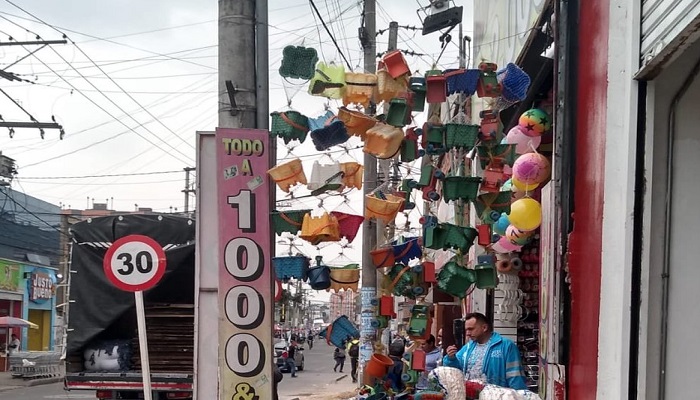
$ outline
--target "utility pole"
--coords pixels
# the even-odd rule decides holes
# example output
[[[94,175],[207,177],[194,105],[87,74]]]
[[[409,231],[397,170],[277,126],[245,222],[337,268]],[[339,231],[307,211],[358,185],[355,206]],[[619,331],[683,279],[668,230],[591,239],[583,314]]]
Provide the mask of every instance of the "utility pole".
[[[377,272],[374,266],[370,252],[377,246],[377,228],[371,220],[365,219],[363,226],[362,265],[362,282],[360,304],[361,302],[360,330],[361,336],[359,360],[360,368],[360,382],[363,382],[363,369],[373,350],[373,343],[376,338],[376,330],[370,325],[376,314],[376,306],[371,305],[377,299]],[[360,28],[359,36],[363,47],[365,73],[376,73],[376,0],[364,0],[363,12],[364,26]],[[364,154],[364,192],[365,196],[371,193],[377,186],[377,161],[372,155]]]
[[[190,172],[196,169],[193,167],[186,167],[182,170],[184,170],[186,175],[185,178],[185,187],[182,191],[184,194],[184,213],[189,215],[189,203],[190,193],[194,194],[196,189],[191,189],[190,180]]]

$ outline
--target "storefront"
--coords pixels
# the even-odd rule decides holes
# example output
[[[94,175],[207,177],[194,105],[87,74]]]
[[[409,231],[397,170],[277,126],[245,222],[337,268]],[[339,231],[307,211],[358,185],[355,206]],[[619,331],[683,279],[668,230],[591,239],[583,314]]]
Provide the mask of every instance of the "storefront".
[[[55,301],[56,281],[56,269],[47,267],[43,267],[24,265],[23,276],[25,281],[23,317],[38,326],[38,329],[32,329],[24,330],[21,342],[26,344],[22,349],[30,351],[49,351],[53,350],[54,337],[54,327],[56,319]]]
[[[6,260],[0,260],[0,317],[7,316],[18,317],[22,317],[23,299],[23,289],[21,285],[22,267],[19,263]],[[0,328],[0,359],[0,371],[5,367],[5,346],[12,334],[22,335],[20,329],[16,328]]]

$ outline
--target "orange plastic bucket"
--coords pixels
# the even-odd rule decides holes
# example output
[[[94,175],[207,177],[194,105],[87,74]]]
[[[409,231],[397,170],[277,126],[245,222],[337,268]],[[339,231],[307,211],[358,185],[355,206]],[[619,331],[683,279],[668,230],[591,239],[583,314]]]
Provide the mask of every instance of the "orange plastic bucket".
[[[380,378],[386,375],[389,367],[393,365],[393,360],[387,356],[379,353],[374,353],[369,361],[365,367],[364,372],[368,375],[376,378]]]

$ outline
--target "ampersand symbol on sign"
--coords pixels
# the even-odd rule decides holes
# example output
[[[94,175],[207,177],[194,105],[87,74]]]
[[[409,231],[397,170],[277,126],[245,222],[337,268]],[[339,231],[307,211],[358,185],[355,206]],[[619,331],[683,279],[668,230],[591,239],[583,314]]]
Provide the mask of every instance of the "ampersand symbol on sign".
[[[259,400],[259,396],[257,396],[254,388],[252,388],[249,384],[245,383],[239,383],[235,389],[236,393],[233,395],[232,400]]]

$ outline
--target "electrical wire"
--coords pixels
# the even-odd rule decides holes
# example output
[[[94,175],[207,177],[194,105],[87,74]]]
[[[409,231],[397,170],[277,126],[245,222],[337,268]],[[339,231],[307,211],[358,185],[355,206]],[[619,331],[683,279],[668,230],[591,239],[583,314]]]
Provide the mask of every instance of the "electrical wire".
[[[314,2],[314,0],[308,0],[316,13],[322,24],[324,28],[330,37],[337,50],[345,62],[349,70],[352,70],[352,66],[340,48],[335,38],[329,29]],[[5,1],[11,1],[7,0]]]
[[[65,236],[69,237],[71,236],[67,234],[54,226],[50,224],[17,201],[12,197],[10,197],[5,189],[1,188],[0,189],[0,193],[4,194],[11,201],[16,205],[18,206],[31,215],[49,227],[57,231]]]
[[[133,176],[158,175],[164,174],[181,173],[184,171],[182,170],[172,170],[168,171],[156,171],[146,172],[130,173],[114,174],[92,175],[70,176],[45,176],[41,177],[37,176],[22,176],[21,179],[26,180],[43,180],[66,179],[76,179],[97,178],[110,177]]]

